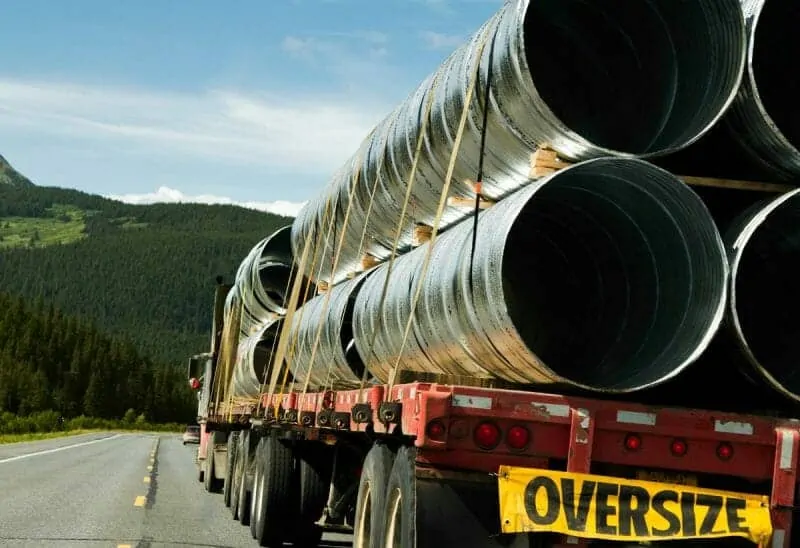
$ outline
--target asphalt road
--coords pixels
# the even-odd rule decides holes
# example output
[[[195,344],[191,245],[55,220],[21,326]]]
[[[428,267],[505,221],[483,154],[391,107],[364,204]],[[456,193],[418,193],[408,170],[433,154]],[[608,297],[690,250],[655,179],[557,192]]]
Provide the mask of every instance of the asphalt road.
[[[180,546],[223,547],[254,547],[258,544],[251,537],[248,529],[233,520],[220,495],[207,494],[197,479],[193,459],[196,445],[182,446],[179,436],[135,434],[88,434],[74,437],[0,446],[0,546],[25,547],[76,547],[97,546],[121,548],[140,548]],[[330,535],[322,546],[340,547],[349,546],[348,536]]]

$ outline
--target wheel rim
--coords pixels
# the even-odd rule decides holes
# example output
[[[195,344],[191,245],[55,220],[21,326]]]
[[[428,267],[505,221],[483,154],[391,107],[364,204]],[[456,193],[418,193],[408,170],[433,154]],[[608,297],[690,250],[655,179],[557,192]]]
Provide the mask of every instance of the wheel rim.
[[[369,544],[372,526],[371,525],[371,508],[372,504],[371,495],[371,482],[367,481],[365,484],[365,489],[363,497],[364,502],[362,506],[360,514],[357,521],[359,526],[355,536],[356,540],[354,548],[370,548]]]
[[[401,510],[402,495],[399,489],[395,489],[391,494],[389,500],[389,517],[387,525],[385,548],[398,548],[401,546],[402,522]]]

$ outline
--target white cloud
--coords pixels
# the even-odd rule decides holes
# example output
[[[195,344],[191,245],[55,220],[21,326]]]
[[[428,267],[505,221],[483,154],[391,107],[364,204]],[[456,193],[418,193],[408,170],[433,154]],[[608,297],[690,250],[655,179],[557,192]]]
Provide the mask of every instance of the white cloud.
[[[467,35],[447,34],[430,31],[424,31],[419,34],[430,49],[441,49],[452,50],[462,45],[467,40]]]
[[[168,92],[55,82],[0,79],[0,128],[9,131],[67,136],[78,144],[118,145],[130,153],[173,156],[177,154],[226,162],[233,165],[258,165],[296,173],[319,175],[326,179],[355,152],[367,134],[389,109],[386,105],[370,104],[362,98],[320,95],[243,93],[224,89],[193,93]]]
[[[236,201],[230,198],[212,195],[201,195],[191,196],[172,188],[161,186],[154,193],[138,194],[108,195],[108,198],[131,204],[180,203],[222,204],[235,205],[251,209],[292,217],[296,216],[305,203],[297,203],[285,201],[264,202],[252,201]]]

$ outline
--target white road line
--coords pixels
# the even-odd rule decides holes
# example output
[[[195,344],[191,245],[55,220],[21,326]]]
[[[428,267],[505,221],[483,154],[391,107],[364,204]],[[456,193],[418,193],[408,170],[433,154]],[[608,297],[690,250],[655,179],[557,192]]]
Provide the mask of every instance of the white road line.
[[[3,459],[0,459],[0,464],[6,463],[23,459],[40,455],[48,454],[69,449],[85,446],[101,442],[112,440],[121,436],[119,433],[108,437],[70,445],[55,448],[16,456]]]

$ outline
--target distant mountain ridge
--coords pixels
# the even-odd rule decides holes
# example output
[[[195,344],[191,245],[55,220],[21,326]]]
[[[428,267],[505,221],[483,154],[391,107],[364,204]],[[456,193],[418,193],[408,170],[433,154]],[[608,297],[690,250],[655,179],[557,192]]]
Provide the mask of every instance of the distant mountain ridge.
[[[4,291],[33,300],[41,298],[67,313],[90,319],[105,331],[127,335],[144,354],[160,362],[183,363],[190,354],[208,350],[214,280],[218,274],[230,280],[247,252],[261,239],[283,226],[290,224],[293,219],[231,205],[179,204],[132,205],[71,189],[37,186],[0,157],[0,286]]]
[[[19,187],[30,186],[34,186],[34,184],[27,178],[14,169],[6,159],[0,154],[0,185],[10,185]]]

